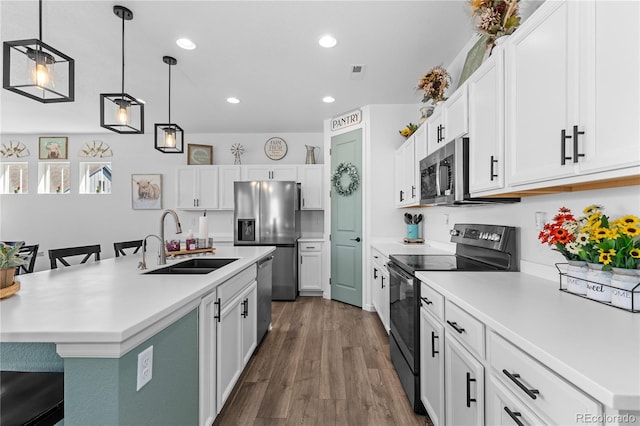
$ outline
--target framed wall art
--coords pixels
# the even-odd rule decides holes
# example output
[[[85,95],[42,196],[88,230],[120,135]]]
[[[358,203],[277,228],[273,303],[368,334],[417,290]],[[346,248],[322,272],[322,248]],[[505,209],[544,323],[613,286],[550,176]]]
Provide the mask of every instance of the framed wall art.
[[[162,174],[132,174],[131,183],[132,208],[135,210],[160,209],[162,208]]]
[[[49,160],[54,159],[68,159],[68,137],[55,137],[39,137],[39,159]]]
[[[266,155],[269,159],[274,160],[279,160],[285,157],[288,149],[287,144],[282,138],[276,137],[272,137],[266,141],[264,149]]]
[[[187,153],[187,165],[213,165],[213,147],[210,145],[188,144]]]

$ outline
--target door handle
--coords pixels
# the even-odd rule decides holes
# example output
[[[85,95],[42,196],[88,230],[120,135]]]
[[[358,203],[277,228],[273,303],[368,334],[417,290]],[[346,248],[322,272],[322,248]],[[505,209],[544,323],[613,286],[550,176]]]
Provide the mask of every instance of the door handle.
[[[494,158],[493,154],[490,159],[491,162],[490,167],[490,180],[493,181],[495,177],[496,179],[498,176],[498,175],[494,173],[494,164],[498,162],[498,160]]]
[[[578,146],[578,136],[580,135],[584,135],[585,131],[579,131],[577,125],[573,125],[573,161],[574,163],[578,163],[578,158],[583,156],[584,158],[585,154],[580,154],[578,151],[579,147]]]
[[[566,139],[571,139],[572,137],[571,135],[567,135],[566,133],[566,129],[562,129],[561,132],[561,165],[565,165],[566,164],[566,160],[569,160],[573,158],[571,157],[567,157],[566,154]]]
[[[350,240],[358,242],[362,241],[361,240],[361,238],[359,237],[355,237],[357,238],[351,238]]]

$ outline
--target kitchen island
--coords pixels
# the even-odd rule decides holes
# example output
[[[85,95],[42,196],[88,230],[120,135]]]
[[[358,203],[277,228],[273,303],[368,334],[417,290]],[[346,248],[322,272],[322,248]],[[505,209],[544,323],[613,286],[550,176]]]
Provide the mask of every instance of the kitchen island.
[[[155,265],[155,253],[148,253],[148,271],[136,270],[141,256],[129,256],[103,260],[99,262],[19,276],[21,290],[15,295],[0,302],[0,366],[2,370],[25,371],[65,371],[65,424],[198,424],[200,340],[198,311],[202,299],[212,294],[217,287],[239,275],[252,277],[256,262],[273,252],[274,247],[219,247],[215,255],[202,257],[235,258],[239,260],[205,275],[168,275],[143,273],[160,267]],[[153,367],[152,380],[137,392],[136,387],[138,354],[153,345]],[[181,261],[169,259],[168,264]]]

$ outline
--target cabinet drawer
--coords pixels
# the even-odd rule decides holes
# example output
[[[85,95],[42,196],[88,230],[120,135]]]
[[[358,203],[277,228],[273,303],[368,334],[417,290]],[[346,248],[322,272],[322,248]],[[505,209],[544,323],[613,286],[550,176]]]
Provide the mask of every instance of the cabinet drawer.
[[[489,363],[494,374],[499,377],[511,391],[542,417],[548,418],[552,424],[575,424],[577,413],[597,415],[601,414],[601,406],[579,390],[498,335],[493,332],[489,334],[488,345]]]
[[[221,305],[220,309],[224,308],[230,301],[246,287],[250,285],[257,277],[257,270],[256,265],[252,265],[235,276],[221,284],[217,289],[218,297],[221,301]]]
[[[445,312],[446,332],[456,337],[481,359],[485,359],[485,337],[484,324],[450,301],[446,299],[445,304]]]
[[[389,260],[387,256],[383,255],[381,252],[376,249],[371,248],[373,249],[371,251],[372,261],[378,262],[383,265],[387,265],[386,264]]]
[[[321,251],[322,246],[322,242],[305,242],[303,243],[299,243],[298,247],[299,251],[310,252],[316,252]]]
[[[421,282],[420,294],[421,300],[420,304],[434,315],[441,321],[444,321],[444,297],[436,291],[423,282]]]
[[[529,426],[543,426],[547,424],[534,414],[523,401],[519,400],[513,393],[505,388],[496,377],[490,376],[488,383],[487,393],[486,397],[487,405],[486,410],[487,424],[497,426],[518,424],[518,423]]]

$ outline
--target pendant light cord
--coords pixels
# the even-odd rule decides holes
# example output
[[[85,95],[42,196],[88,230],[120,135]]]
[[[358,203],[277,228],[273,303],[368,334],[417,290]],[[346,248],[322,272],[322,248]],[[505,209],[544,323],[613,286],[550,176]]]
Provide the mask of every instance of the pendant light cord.
[[[168,95],[168,122],[171,123],[171,64],[169,64],[169,76]]]
[[[122,15],[122,98],[124,101],[124,85],[125,65],[124,45],[125,29],[125,12],[123,12]]]
[[[43,40],[42,33],[42,0],[39,0],[39,40],[41,41]]]

